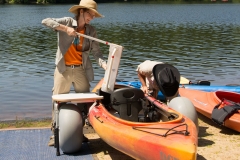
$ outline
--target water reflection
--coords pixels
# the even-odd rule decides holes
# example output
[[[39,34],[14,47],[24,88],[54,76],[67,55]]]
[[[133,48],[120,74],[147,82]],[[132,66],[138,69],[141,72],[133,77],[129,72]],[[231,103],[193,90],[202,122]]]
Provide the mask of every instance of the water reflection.
[[[225,5],[211,4],[184,4],[173,5],[163,4],[159,5],[143,4],[100,4],[99,9],[106,17],[102,19],[97,19],[93,21],[93,25],[97,28],[99,38],[114,43],[124,46],[118,77],[121,80],[137,80],[137,76],[135,70],[138,64],[147,59],[166,62],[175,65],[180,71],[182,75],[192,80],[210,80],[212,84],[224,85],[229,84],[239,84],[240,72],[239,74],[240,28],[239,5],[223,4]],[[32,117],[36,118],[51,117],[51,92],[53,81],[54,60],[57,45],[56,38],[56,33],[46,28],[41,25],[41,19],[48,17],[54,17],[73,16],[67,12],[71,5],[33,5],[29,6],[19,5],[2,5],[0,8],[0,52],[1,56],[0,63],[2,69],[0,70],[1,78],[0,84],[1,104],[0,120],[4,120],[15,119],[16,116],[21,117]],[[95,81],[92,82],[92,88],[104,75],[104,71],[93,62],[95,71]],[[108,46],[101,45],[105,57],[108,57]]]

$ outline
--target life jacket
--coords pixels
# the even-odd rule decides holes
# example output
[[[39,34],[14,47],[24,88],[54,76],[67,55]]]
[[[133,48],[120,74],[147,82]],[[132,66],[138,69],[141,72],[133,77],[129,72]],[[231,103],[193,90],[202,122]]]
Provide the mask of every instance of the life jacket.
[[[240,110],[240,103],[233,102],[229,100],[225,99],[223,99],[220,103],[215,106],[212,112],[211,118],[213,122],[214,122],[221,126],[224,125],[224,121],[235,113],[239,111],[237,110]],[[225,104],[225,106],[219,109],[219,107],[221,104]]]

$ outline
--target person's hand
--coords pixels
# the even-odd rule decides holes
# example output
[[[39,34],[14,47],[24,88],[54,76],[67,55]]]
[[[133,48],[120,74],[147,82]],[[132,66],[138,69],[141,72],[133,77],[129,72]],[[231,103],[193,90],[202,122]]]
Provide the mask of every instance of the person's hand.
[[[148,87],[146,86],[142,86],[141,88],[144,93],[147,94],[148,94]]]
[[[77,34],[74,28],[66,26],[65,27],[65,32],[70,36],[76,36]]]
[[[108,65],[104,64],[103,63],[102,67],[106,72],[107,67],[107,66]]]

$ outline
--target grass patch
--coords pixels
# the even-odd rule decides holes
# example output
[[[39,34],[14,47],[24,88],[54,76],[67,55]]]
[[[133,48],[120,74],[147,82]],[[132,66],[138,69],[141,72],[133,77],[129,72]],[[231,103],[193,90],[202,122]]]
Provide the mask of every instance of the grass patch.
[[[51,125],[51,119],[41,119],[37,120],[21,120],[5,121],[1,121],[0,124],[0,129],[17,128],[31,128],[36,127],[34,128],[41,127],[50,127]]]

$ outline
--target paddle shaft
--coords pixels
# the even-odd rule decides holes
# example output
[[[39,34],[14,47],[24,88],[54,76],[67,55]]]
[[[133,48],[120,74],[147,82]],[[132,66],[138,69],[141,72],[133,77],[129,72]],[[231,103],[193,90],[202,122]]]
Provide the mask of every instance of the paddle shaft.
[[[186,78],[181,76],[180,79],[180,84],[182,85],[186,85],[184,84],[188,85],[186,84],[199,85],[203,85],[210,86],[210,82],[208,81],[202,80],[195,82],[195,83],[191,81]]]
[[[79,33],[76,34],[79,36],[80,36],[93,40],[98,42],[101,43],[108,45],[109,45],[113,44],[106,41],[101,40],[87,35]]]

